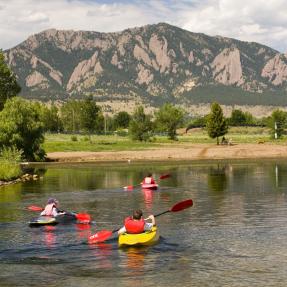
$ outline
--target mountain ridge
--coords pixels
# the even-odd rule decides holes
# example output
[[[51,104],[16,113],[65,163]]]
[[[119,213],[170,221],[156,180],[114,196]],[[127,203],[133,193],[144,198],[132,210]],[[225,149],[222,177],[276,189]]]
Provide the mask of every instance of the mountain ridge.
[[[211,37],[202,33],[195,33],[164,23],[159,23],[140,27],[130,28],[118,32],[106,33],[90,31],[81,31],[49,29],[29,37],[23,42],[13,48],[4,51],[5,56],[8,64],[17,76],[24,97],[43,100],[65,100],[92,94],[98,102],[106,103],[113,102],[128,103],[132,106],[141,103],[156,107],[167,101],[184,106],[202,103],[208,103],[215,100],[223,104],[256,105],[256,104],[286,106],[287,102],[287,55],[255,42],[247,42],[220,36]]]

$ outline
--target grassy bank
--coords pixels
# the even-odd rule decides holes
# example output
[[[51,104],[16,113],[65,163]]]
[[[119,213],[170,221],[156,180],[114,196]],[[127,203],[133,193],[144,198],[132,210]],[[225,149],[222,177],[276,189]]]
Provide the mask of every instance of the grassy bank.
[[[0,160],[0,181],[9,181],[17,178],[21,176],[22,174],[22,172],[19,163],[11,162],[3,160]]]
[[[93,135],[91,136],[91,140],[83,135],[78,135],[72,140],[73,135],[61,134],[46,134],[43,147],[46,152],[77,151],[113,151],[136,150],[142,150],[155,147],[168,146],[176,146],[190,143],[193,144],[216,144],[216,139],[211,139],[205,130],[200,128],[189,130],[188,134],[179,131],[178,141],[169,141],[166,136],[155,136],[150,143],[131,141],[129,137],[124,137],[112,135],[103,136]],[[229,133],[224,137],[228,139],[233,143],[237,144],[244,143],[263,143],[281,144],[286,142],[286,137],[276,141],[271,139],[268,129],[259,127],[234,127],[229,129]]]

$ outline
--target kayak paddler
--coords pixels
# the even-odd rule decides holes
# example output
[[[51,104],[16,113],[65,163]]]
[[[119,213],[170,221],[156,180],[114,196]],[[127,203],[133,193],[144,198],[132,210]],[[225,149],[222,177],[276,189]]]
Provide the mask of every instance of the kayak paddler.
[[[49,198],[46,205],[44,209],[41,213],[40,215],[43,216],[49,216],[56,217],[56,216],[61,214],[65,214],[65,212],[63,212],[58,209],[59,203],[57,199],[53,198]]]
[[[150,215],[145,219],[144,220],[142,210],[138,209],[140,210],[135,210],[133,211],[133,215],[131,217],[127,217],[124,222],[124,226],[120,229],[118,231],[118,235],[125,233],[133,234],[137,234],[142,233],[146,231],[151,231],[152,227],[156,225],[154,215]]]
[[[155,184],[156,183],[154,179],[155,178],[153,178],[151,173],[148,173],[147,175],[143,180],[141,184]]]

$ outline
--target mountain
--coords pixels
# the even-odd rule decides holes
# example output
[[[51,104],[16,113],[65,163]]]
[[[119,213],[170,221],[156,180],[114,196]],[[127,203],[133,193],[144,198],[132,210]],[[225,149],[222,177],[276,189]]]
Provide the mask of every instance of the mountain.
[[[154,107],[168,101],[186,106],[201,103],[208,103],[216,100],[220,103],[230,105],[240,104],[255,105],[287,105],[287,56],[269,47],[253,42],[245,42],[219,36],[213,37],[198,33],[194,33],[163,23],[130,29],[115,33],[103,33],[87,31],[65,31],[52,29],[33,35],[17,46],[4,52],[8,64],[17,76],[24,97],[45,100],[65,100],[82,96],[86,94],[93,94],[97,102],[108,103],[120,103],[124,106],[130,108],[138,103],[148,104]]]

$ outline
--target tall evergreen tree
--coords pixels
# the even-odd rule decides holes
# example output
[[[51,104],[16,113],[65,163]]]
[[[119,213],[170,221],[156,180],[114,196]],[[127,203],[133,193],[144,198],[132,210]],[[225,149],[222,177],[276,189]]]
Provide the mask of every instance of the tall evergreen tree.
[[[6,65],[4,56],[1,50],[0,51],[0,111],[3,109],[4,105],[7,100],[8,99],[17,95],[21,90],[21,89],[16,80],[16,76],[12,73],[8,66]]]
[[[209,137],[218,139],[217,140],[217,145],[219,145],[219,137],[224,135],[226,134],[228,130],[228,126],[221,107],[218,103],[214,102],[211,106],[211,113],[209,114],[207,118],[207,122],[206,126]]]

